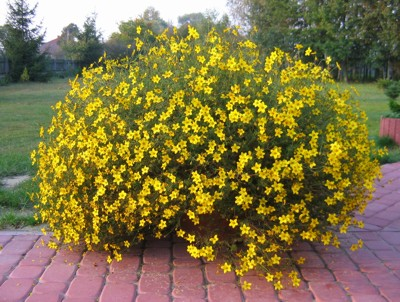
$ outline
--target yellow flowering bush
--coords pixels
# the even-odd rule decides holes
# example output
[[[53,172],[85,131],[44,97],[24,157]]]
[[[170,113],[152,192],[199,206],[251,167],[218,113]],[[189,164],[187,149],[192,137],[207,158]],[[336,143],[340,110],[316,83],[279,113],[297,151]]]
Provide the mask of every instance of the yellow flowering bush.
[[[34,197],[40,217],[53,231],[55,239],[67,244],[85,244],[88,249],[102,248],[110,252],[112,258],[121,259],[121,249],[144,239],[148,233],[160,238],[173,232],[188,241],[188,252],[194,257],[213,261],[220,250],[227,258],[220,268],[225,272],[233,270],[240,276],[253,269],[259,270],[278,289],[282,288],[282,273],[278,268],[288,263],[284,255],[298,239],[339,246],[339,240],[334,231],[337,227],[343,234],[351,226],[363,226],[351,213],[364,210],[379,172],[378,161],[370,159],[374,149],[368,138],[365,113],[360,110],[348,91],[340,92],[329,77],[329,71],[313,63],[305,63],[300,59],[301,45],[293,56],[277,49],[265,57],[253,42],[239,38],[235,29],[228,29],[221,35],[212,29],[206,37],[200,37],[195,28],[189,27],[188,35],[182,38],[175,33],[166,32],[153,38],[151,43],[137,39],[131,56],[120,60],[108,60],[105,54],[98,63],[83,71],[82,77],[71,82],[71,88],[65,99],[54,106],[55,113],[50,126],[42,131],[43,140],[32,154],[32,159],[39,169],[36,176],[40,190]],[[300,283],[295,270],[288,274],[295,286]],[[305,55],[311,56],[311,50],[306,50]]]

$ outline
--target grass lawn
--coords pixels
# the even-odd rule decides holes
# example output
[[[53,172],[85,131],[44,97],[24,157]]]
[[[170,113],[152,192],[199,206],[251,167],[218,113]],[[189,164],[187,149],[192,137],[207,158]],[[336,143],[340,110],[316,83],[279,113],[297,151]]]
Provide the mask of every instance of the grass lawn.
[[[52,117],[52,109],[49,107],[54,104],[59,100],[63,99],[69,88],[68,79],[56,79],[47,83],[26,83],[12,84],[0,87],[0,177],[28,174],[33,175],[34,171],[30,159],[30,151],[37,147],[39,140],[39,132],[40,126],[48,126]],[[29,200],[27,192],[32,191],[32,184],[29,180],[14,188],[8,189],[0,187],[0,229],[8,226],[19,227],[34,224],[32,204]]]
[[[34,175],[30,160],[30,153],[37,145],[39,141],[39,130],[41,126],[47,127],[50,123],[53,111],[50,106],[63,99],[69,89],[68,79],[56,79],[48,83],[35,83],[13,84],[6,86],[0,86],[0,178],[8,176],[27,174]],[[17,227],[34,224],[32,205],[26,193],[34,189],[30,180],[13,189],[5,189],[0,187],[0,229],[9,226]],[[380,117],[389,112],[388,101],[382,90],[378,88],[376,84],[355,84],[354,86],[360,94],[357,98],[360,102],[361,108],[366,111],[371,138],[377,138],[379,133],[379,125]],[[399,148],[392,150],[386,162],[400,161],[400,155]],[[340,84],[340,88],[350,88],[348,84]]]

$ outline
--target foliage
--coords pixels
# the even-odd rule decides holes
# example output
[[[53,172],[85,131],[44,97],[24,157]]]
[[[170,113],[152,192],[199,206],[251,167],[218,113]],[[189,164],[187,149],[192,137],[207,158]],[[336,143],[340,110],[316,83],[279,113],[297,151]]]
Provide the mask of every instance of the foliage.
[[[26,82],[29,81],[29,74],[27,68],[25,67],[22,74],[21,75],[20,79],[22,82]]]
[[[349,92],[336,90],[327,71],[313,63],[300,61],[301,45],[294,56],[275,48],[265,59],[254,42],[240,39],[236,29],[227,29],[223,35],[211,30],[203,40],[192,26],[187,37],[163,34],[154,37],[155,43],[138,40],[134,55],[120,60],[107,60],[105,56],[99,59],[100,64],[84,70],[82,80],[74,79],[65,100],[55,104],[51,126],[40,129],[43,140],[30,156],[38,169],[36,177],[40,193],[32,195],[43,222],[48,223],[56,239],[66,244],[85,243],[88,249],[102,248],[110,252],[117,260],[121,259],[121,249],[142,240],[150,233],[159,238],[174,232],[189,242],[188,251],[193,257],[213,260],[220,251],[226,262],[220,267],[226,272],[233,270],[240,276],[252,269],[258,269],[278,290],[282,288],[282,273],[278,268],[305,259],[286,259],[283,254],[298,240],[315,241],[339,246],[339,239],[334,231],[338,228],[344,234],[350,226],[362,226],[362,222],[351,215],[355,211],[363,212],[373,189],[373,183],[380,171],[378,161],[369,159],[374,147],[368,136],[365,114],[351,98]],[[294,269],[289,275],[294,285],[299,285],[300,279]],[[219,222],[215,228],[201,229],[200,225],[210,226],[210,220]],[[350,248],[355,249],[362,245],[361,240]],[[311,56],[312,50],[307,48],[304,55]]]
[[[16,82],[19,81],[24,70],[26,67],[30,72],[30,79],[33,81],[46,81],[49,75],[46,72],[44,63],[46,59],[45,55],[41,54],[39,49],[45,35],[40,33],[41,29],[41,26],[33,26],[33,22],[36,12],[37,4],[32,8],[29,7],[26,1],[20,0],[15,0],[14,3],[8,2],[8,13],[6,23],[3,29],[4,30],[1,36],[1,44],[3,45],[5,54],[10,62],[10,71],[9,75],[12,81]]]
[[[131,45],[135,46],[137,39],[150,41],[154,37],[149,32],[160,34],[168,27],[167,22],[161,18],[159,12],[149,6],[140,17],[134,20],[122,21],[119,25],[119,32],[113,33],[106,43],[105,48],[109,58],[115,58],[122,57],[130,54],[131,52],[130,48],[127,48],[127,45]],[[141,28],[138,32],[137,28]]]
[[[97,60],[102,54],[104,50],[101,33],[98,30],[96,26],[96,15],[93,15],[86,18],[83,26],[83,30],[80,30],[76,24],[70,24],[64,28],[59,42],[60,46],[66,54],[69,59],[79,61],[82,67],[86,67]]]
[[[380,76],[387,78],[400,77],[399,70],[395,70],[395,63],[400,61],[399,35],[400,27],[400,2],[389,0],[366,1],[362,0],[310,0],[306,1],[284,0],[228,0],[229,5],[240,24],[244,24],[247,29],[257,27],[258,31],[254,38],[271,52],[275,46],[287,50],[292,48],[294,44],[301,43],[314,49],[322,57],[330,56],[342,66],[337,75],[339,79],[350,80],[369,79]],[[380,69],[380,75],[376,74],[376,69]]]
[[[396,115],[399,115],[400,113],[400,106],[396,101],[396,100],[400,94],[400,81],[390,81],[390,84],[388,84],[384,91],[385,95],[389,97],[389,107],[392,113]]]

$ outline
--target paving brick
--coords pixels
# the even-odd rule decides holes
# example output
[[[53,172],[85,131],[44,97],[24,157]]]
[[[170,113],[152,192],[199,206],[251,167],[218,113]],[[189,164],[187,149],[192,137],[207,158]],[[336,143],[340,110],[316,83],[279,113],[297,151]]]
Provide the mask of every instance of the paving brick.
[[[395,287],[381,287],[380,290],[381,293],[383,297],[384,297],[389,301],[398,301],[399,299],[400,292],[399,291],[399,286]]]
[[[135,302],[170,302],[170,297],[167,295],[163,295],[152,293],[145,293],[143,294],[139,294],[136,299]]]
[[[77,251],[72,251],[65,249],[60,249],[54,257],[53,256],[52,262],[55,263],[62,263],[73,264],[77,264],[81,261],[82,257],[82,253]]]
[[[251,289],[242,291],[246,301],[262,301],[263,298],[265,302],[266,301],[277,301],[277,295],[271,282],[267,282],[264,278],[259,277],[255,275],[246,276],[241,278],[240,280],[243,284],[244,281],[251,283]]]
[[[205,302],[206,300],[202,298],[195,298],[189,297],[186,297],[182,298],[174,298],[173,302]]]
[[[66,296],[72,298],[96,298],[99,296],[104,283],[104,278],[96,276],[89,276],[81,277],[83,276],[78,276],[73,279],[66,293]]]
[[[27,302],[61,302],[62,300],[62,295],[58,293],[54,292],[52,293],[33,293],[24,301]],[[0,300],[1,302],[1,298]]]
[[[140,262],[140,258],[137,256],[125,255],[121,258],[123,259],[119,262],[114,260],[111,264],[109,269],[111,274],[112,273],[116,272],[121,273],[129,273],[134,274],[138,270]]]
[[[40,237],[39,235],[25,234],[21,235],[23,234],[18,234],[18,236],[14,236],[13,240],[20,241],[27,241],[36,242]]]
[[[34,279],[38,279],[42,274],[45,268],[41,266],[17,266],[12,272],[9,277],[11,278]]]
[[[389,271],[385,272],[369,273],[366,274],[368,278],[371,282],[373,284],[376,286],[381,286],[394,287],[399,288],[400,286],[400,279]]]
[[[345,292],[337,283],[329,282],[310,282],[309,285],[310,289],[314,296],[316,302],[339,302],[348,301],[347,296]]]
[[[102,277],[106,275],[107,273],[107,268],[106,266],[92,265],[81,265],[76,272],[76,275],[79,276],[100,276]]]
[[[167,239],[147,239],[145,243],[146,248],[170,248],[171,246],[171,240]]]
[[[279,294],[278,294],[280,301],[285,301],[290,302],[294,301],[299,302],[309,302],[314,300],[312,295],[310,291],[302,289],[286,289],[279,291]]]
[[[137,273],[119,273],[115,272],[113,273],[109,273],[106,277],[106,282],[109,283],[121,283],[132,284],[136,282],[139,279]]]
[[[51,293],[64,293],[67,289],[67,283],[55,282],[48,282],[42,283],[44,282],[38,282],[40,283],[36,284],[32,291],[32,293],[42,294]]]
[[[134,285],[133,284],[121,283],[117,284],[107,283],[104,287],[100,296],[99,301],[100,302],[105,302],[116,301],[120,302],[129,301],[134,301],[135,296],[136,294],[136,290]]]
[[[188,244],[186,243],[175,243],[173,246],[172,252],[173,254],[173,258],[182,258],[193,259],[189,253],[188,254],[187,248]]]
[[[342,270],[334,271],[333,273],[338,281],[343,282],[341,283],[346,283],[355,281],[359,281],[368,282],[368,280],[364,274],[358,271],[348,269],[350,270]]]
[[[355,265],[351,259],[345,254],[343,253],[339,253],[341,254],[322,254],[321,256],[328,267],[329,268],[333,270],[355,270],[357,269]]]
[[[330,271],[326,269],[322,268],[301,268],[301,273],[303,277],[306,281],[312,281],[329,282],[334,281],[334,277]]]
[[[201,285],[195,286],[181,286],[177,285],[179,286],[175,286],[172,292],[172,297],[174,298],[174,302],[176,298],[189,299],[205,299],[206,295],[205,289]]]
[[[64,297],[63,302],[97,302],[99,301],[95,298],[89,297],[77,297],[79,298],[73,297]]]
[[[222,301],[227,302],[241,302],[242,300],[241,291],[237,284],[231,283],[219,283],[217,284],[211,284],[207,286],[208,290],[208,302],[218,302]]]
[[[4,255],[25,255],[33,246],[35,242],[36,241],[30,240],[21,240],[15,239],[19,236],[16,236],[1,250],[1,254]]]
[[[66,263],[51,263],[46,269],[41,278],[41,281],[46,282],[67,282],[71,280],[75,274],[76,269],[77,271],[77,266],[75,265],[70,264]]]
[[[171,256],[171,249],[169,248],[147,248],[144,250],[143,257],[143,261],[145,264],[154,263],[163,263],[167,264],[170,262]]]
[[[144,264],[142,267],[142,272],[145,273],[157,273],[155,272],[164,273],[168,273],[171,269],[170,264],[160,263],[153,263],[149,264]]]
[[[30,279],[7,279],[0,287],[0,301],[8,302],[15,301],[20,301],[27,297],[31,290],[34,285],[34,280]]]
[[[6,246],[4,245],[8,243],[7,242],[11,241],[13,237],[12,235],[6,235],[0,234],[0,244],[2,247]]]
[[[299,252],[293,252],[292,255],[295,259],[300,259],[298,258],[302,257],[306,260],[305,261],[301,266],[301,267],[312,268],[325,268],[325,264],[322,260],[318,254],[313,251],[301,251]]]
[[[369,295],[374,295],[379,296],[379,292],[377,288],[374,285],[367,281],[363,281],[357,280],[359,281],[350,281],[342,282],[343,287],[349,295],[358,295],[362,294]]]
[[[362,293],[358,294],[350,294],[351,300],[353,302],[387,302],[387,300],[379,295],[375,294],[371,295]]]
[[[147,293],[152,293],[160,295],[166,295],[170,293],[171,289],[171,283],[170,276],[167,274],[153,273],[144,273],[140,278],[138,284],[138,291],[140,294]]]
[[[205,266],[205,276],[208,282],[211,283],[235,283],[236,281],[236,276],[234,272],[230,272],[224,273],[222,269],[220,267],[220,263],[212,262],[214,263],[207,263]]]
[[[381,239],[379,240],[375,240],[365,241],[364,243],[365,247],[369,248],[370,249],[375,251],[380,250],[391,250],[392,248],[392,246],[383,240]]]
[[[173,278],[173,282],[174,286],[193,286],[200,285],[200,287],[203,283],[203,273],[200,268],[175,268],[172,274]]]
[[[108,266],[107,260],[108,254],[104,252],[86,251],[82,256],[80,263],[81,266],[87,266],[91,267],[96,266],[101,266],[105,267]]]
[[[379,260],[373,252],[365,248],[364,248],[353,251],[348,251],[348,254],[352,261],[358,264],[368,264],[374,262],[379,262]]]
[[[375,255],[380,259],[384,261],[389,260],[396,260],[400,259],[400,252],[391,250],[386,250],[388,251],[374,251]],[[400,238],[400,235],[399,236]]]
[[[20,255],[11,255],[13,254],[4,255],[0,254],[0,275],[7,274],[7,276],[10,271],[10,270],[18,264],[22,258],[22,256]]]
[[[202,264],[200,259],[190,258],[177,258],[173,260],[172,263],[174,267],[196,267],[201,265]]]

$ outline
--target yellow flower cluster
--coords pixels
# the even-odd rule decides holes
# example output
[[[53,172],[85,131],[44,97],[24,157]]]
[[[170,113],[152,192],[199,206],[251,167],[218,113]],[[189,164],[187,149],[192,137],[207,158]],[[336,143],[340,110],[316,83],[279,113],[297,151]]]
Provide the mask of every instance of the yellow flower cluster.
[[[351,226],[362,226],[352,215],[355,210],[363,211],[373,189],[373,183],[379,172],[378,161],[371,160],[372,144],[368,139],[365,115],[352,100],[349,92],[340,92],[332,82],[328,71],[312,63],[305,63],[277,49],[265,58],[254,43],[240,38],[235,29],[219,33],[213,30],[201,38],[194,28],[190,27],[186,38],[167,32],[154,37],[152,44],[138,38],[132,56],[119,60],[108,60],[105,54],[98,63],[83,71],[82,76],[71,82],[71,89],[64,99],[56,104],[51,125],[42,131],[43,140],[31,155],[38,168],[37,177],[41,191],[34,197],[42,220],[48,223],[56,239],[67,244],[85,243],[88,249],[101,248],[111,252],[113,258],[120,259],[121,249],[141,240],[150,233],[159,238],[174,231],[189,242],[188,251],[192,256],[213,260],[221,249],[229,250],[223,255],[231,255],[221,267],[226,272],[233,270],[240,276],[253,269],[262,270],[267,281],[273,282],[277,289],[281,288],[282,271],[274,269],[289,262],[281,255],[300,239],[338,245],[340,241],[333,231],[337,225],[343,233]],[[219,218],[220,227],[201,231],[201,226]],[[297,274],[293,271],[289,275],[295,285],[300,284]]]

